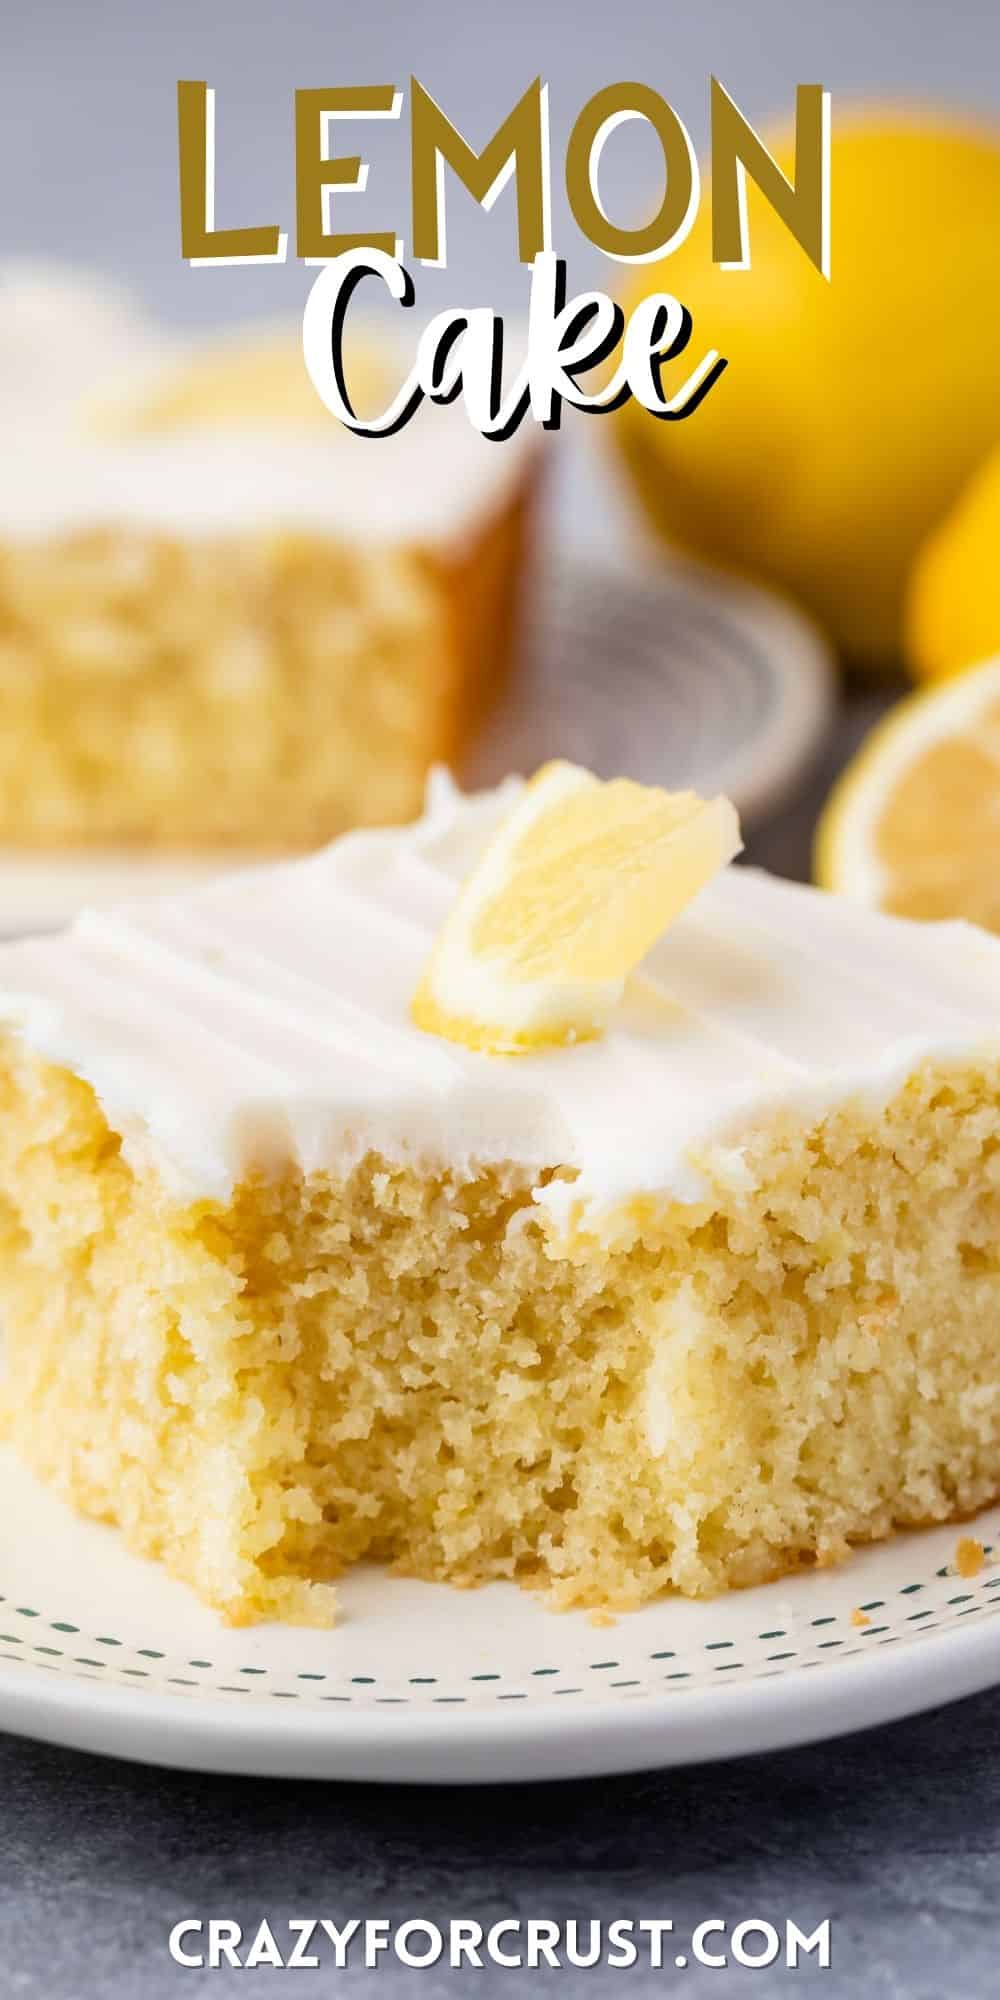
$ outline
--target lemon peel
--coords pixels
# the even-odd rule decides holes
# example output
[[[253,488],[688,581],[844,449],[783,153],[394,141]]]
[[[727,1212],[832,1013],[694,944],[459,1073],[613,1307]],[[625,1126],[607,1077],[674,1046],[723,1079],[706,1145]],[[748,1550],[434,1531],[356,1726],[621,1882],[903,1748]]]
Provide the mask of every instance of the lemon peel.
[[[410,1009],[416,1026],[477,1051],[510,1055],[590,1039],[602,1033],[631,973],[668,925],[741,846],[737,814],[728,800],[646,787],[624,778],[603,782],[581,767],[560,761],[545,765],[529,783],[461,890],[436,943]]]

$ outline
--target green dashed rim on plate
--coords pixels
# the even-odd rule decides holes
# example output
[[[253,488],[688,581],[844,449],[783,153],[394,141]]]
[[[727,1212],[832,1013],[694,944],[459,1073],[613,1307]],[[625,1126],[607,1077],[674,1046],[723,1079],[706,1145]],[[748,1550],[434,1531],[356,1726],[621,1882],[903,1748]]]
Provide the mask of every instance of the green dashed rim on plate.
[[[1000,1607],[1000,1562],[987,1542],[982,1571],[973,1579],[962,1579],[953,1564],[940,1565],[927,1579],[900,1584],[890,1597],[861,1600],[848,1612],[829,1612],[761,1630],[705,1639],[690,1647],[662,1647],[640,1654],[631,1643],[632,1617],[616,1622],[625,1641],[615,1656],[528,1667],[514,1676],[498,1667],[474,1670],[458,1681],[453,1674],[382,1667],[382,1671],[338,1673],[336,1657],[341,1635],[322,1635],[318,1641],[332,1656],[328,1667],[295,1667],[285,1656],[295,1648],[292,1628],[284,1628],[280,1660],[271,1665],[228,1658],[224,1662],[136,1644],[133,1639],[85,1629],[34,1606],[11,1603],[0,1593],[0,1661],[77,1680],[146,1683],[150,1690],[297,1701],[312,1705],[415,1706],[419,1708],[592,1696],[597,1691],[603,1704],[617,1694],[707,1689],[720,1674],[758,1681],[830,1663],[833,1653],[845,1661],[886,1646],[907,1642]],[[721,1630],[734,1600],[728,1597],[713,1607]],[[735,1599],[741,1609],[762,1594],[754,1591]],[[400,1585],[384,1576],[379,1583],[390,1596]],[[226,1653],[233,1654],[233,1634],[225,1633]],[[784,1587],[793,1596],[799,1582]]]
[[[848,1565],[697,1603],[670,1598],[596,1628],[584,1613],[553,1615],[538,1598],[505,1585],[459,1593],[359,1568],[342,1585],[343,1616],[332,1632],[283,1627],[226,1628],[184,1588],[123,1550],[114,1532],[77,1519],[33,1482],[8,1452],[0,1452],[0,1725],[87,1748],[191,1767],[263,1774],[414,1780],[481,1781],[604,1772],[753,1751],[864,1726],[1000,1680],[1000,1512],[993,1510],[974,1527],[907,1535],[858,1554]],[[964,1579],[954,1560],[960,1534],[978,1538],[985,1553],[979,1574]]]

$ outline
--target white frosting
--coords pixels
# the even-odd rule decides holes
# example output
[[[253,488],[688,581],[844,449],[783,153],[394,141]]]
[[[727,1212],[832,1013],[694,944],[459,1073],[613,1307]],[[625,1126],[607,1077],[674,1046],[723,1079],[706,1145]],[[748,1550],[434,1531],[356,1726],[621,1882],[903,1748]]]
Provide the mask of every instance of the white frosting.
[[[0,1015],[42,1053],[88,1079],[134,1158],[153,1159],[178,1192],[223,1198],[249,1166],[346,1167],[372,1148],[392,1158],[459,1168],[512,1157],[534,1170],[565,1164],[580,1178],[539,1189],[537,1199],[557,1215],[578,1204],[593,1217],[636,1192],[663,1190],[693,1200],[703,1191],[689,1151],[710,1138],[735,1141],[750,1119],[784,1107],[812,1115],[856,1090],[884,1099],[927,1057],[949,1062],[1000,1047],[1000,942],[966,925],[916,926],[735,866],[711,883],[653,949],[601,1041],[508,1059],[474,1054],[420,1032],[409,1022],[409,999],[457,885],[513,799],[511,785],[466,799],[438,779],[425,818],[409,829],[351,834],[307,859],[250,870],[179,895],[82,916],[67,934],[0,947]],[[732,1175],[747,1171],[734,1149]]]
[[[141,392],[153,393],[200,349],[148,323],[123,295],[45,266],[0,267],[0,537],[13,541],[107,525],[197,536],[275,527],[330,534],[357,541],[457,543],[501,505],[515,486],[533,443],[528,425],[501,446],[475,433],[461,406],[423,406],[406,429],[388,439],[360,439],[319,409],[317,430],[191,427],[158,435],[98,435],[93,424],[94,400],[128,403]],[[294,325],[285,330],[293,347],[300,337]]]

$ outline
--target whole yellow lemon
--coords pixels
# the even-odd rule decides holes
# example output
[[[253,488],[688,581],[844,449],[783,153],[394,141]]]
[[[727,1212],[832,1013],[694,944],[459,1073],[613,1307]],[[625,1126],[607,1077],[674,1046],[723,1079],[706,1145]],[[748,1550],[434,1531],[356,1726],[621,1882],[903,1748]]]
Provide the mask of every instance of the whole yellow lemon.
[[[693,313],[694,330],[688,351],[664,369],[665,384],[681,380],[709,346],[718,348],[730,365],[699,408],[685,420],[664,423],[630,400],[613,422],[648,517],[672,544],[788,589],[813,611],[855,663],[887,665],[900,650],[905,582],[915,551],[949,506],[1000,430],[1000,131],[901,109],[840,114],[835,104],[831,154],[831,280],[825,280],[747,177],[751,269],[721,270],[711,260],[710,192],[706,189],[692,234],[667,260],[637,269],[626,306],[654,289],[675,293]],[[793,146],[788,134],[766,140],[788,178],[794,178]]]
[[[974,474],[957,501],[919,549],[909,581],[905,613],[905,647],[907,662],[916,678],[929,681],[945,678],[1000,652],[1000,450],[994,449]]]

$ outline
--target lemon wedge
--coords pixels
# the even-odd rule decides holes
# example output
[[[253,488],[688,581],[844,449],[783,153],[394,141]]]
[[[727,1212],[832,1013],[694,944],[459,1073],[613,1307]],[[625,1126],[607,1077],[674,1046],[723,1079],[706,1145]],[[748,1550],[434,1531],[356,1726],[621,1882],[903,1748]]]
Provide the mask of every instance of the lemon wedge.
[[[703,799],[693,792],[669,792],[622,779],[604,783],[584,769],[563,761],[546,764],[529,783],[467,880],[438,938],[411,1008],[418,1027],[478,1051],[512,1054],[594,1038],[602,1032],[631,972],[679,912],[741,847],[737,814],[727,798]]]
[[[816,847],[816,877],[822,886],[889,913],[927,920],[964,918],[1000,934],[1000,658],[905,700],[873,731],[831,795],[820,824]]]

